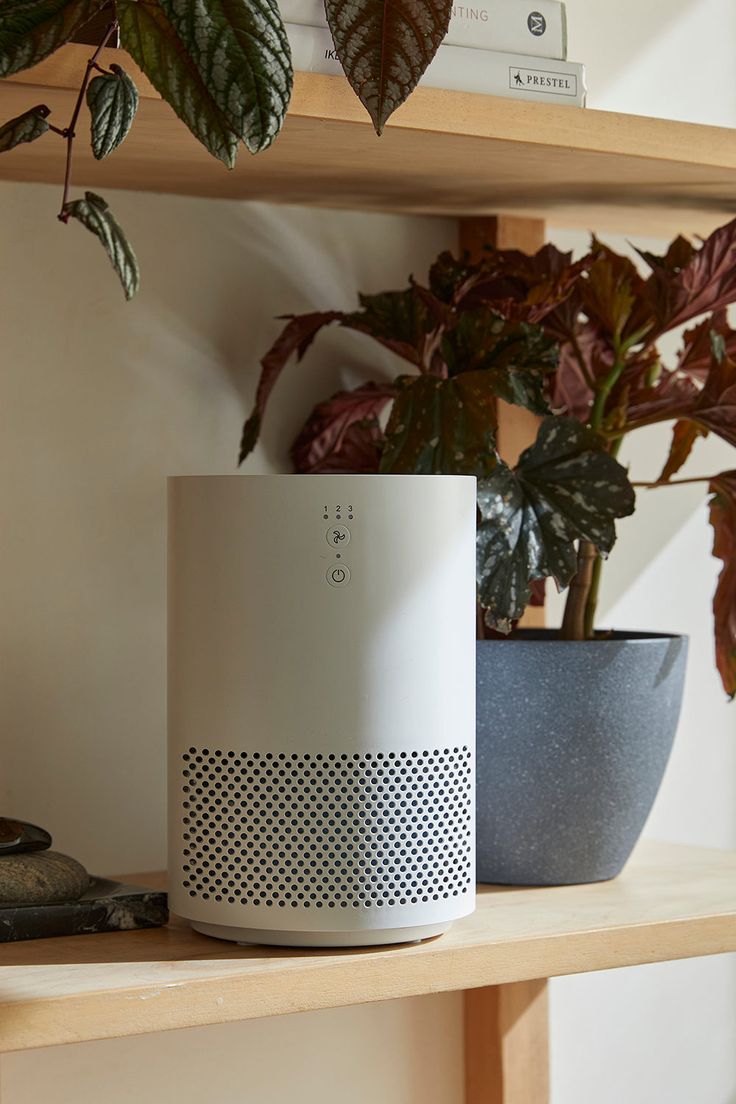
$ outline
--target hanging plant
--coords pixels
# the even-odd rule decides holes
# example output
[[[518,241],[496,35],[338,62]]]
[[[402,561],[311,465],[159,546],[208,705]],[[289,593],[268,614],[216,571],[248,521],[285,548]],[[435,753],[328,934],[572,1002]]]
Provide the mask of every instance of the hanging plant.
[[[103,50],[114,34],[154,87],[208,152],[230,169],[234,167],[241,144],[254,155],[269,147],[281,129],[291,97],[293,74],[288,39],[276,0],[116,0],[110,23],[82,73],[79,93],[70,120],[56,124],[47,105],[39,104],[0,127],[0,153],[54,133],[67,143],[67,163],[59,220],[77,220],[99,238],[119,276],[127,299],[132,297],[140,286],[136,256],[105,200],[88,191],[84,198],[72,198],[73,153],[81,111],[86,99],[90,114],[92,151],[97,160],[109,156],[121,145],[134,122],[139,100],[135,83],[122,65],[102,65]],[[391,115],[410,95],[435,54],[449,26],[452,0],[326,0],[326,13],[338,56],[349,82],[367,110],[379,135]],[[4,0],[0,6],[0,79],[32,67],[75,38],[82,28],[109,6],[108,0]]]

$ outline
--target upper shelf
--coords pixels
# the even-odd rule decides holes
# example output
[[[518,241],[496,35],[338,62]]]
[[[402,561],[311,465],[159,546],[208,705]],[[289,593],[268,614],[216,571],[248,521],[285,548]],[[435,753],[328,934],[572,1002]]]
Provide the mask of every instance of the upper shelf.
[[[550,218],[557,224],[652,234],[705,233],[736,215],[736,131],[613,113],[421,88],[396,112],[381,139],[377,139],[361,105],[342,78],[297,73],[289,116],[274,147],[253,158],[243,149],[236,169],[230,173],[208,156],[139,73],[142,102],[138,120],[124,145],[109,160],[95,164],[87,142],[78,142],[75,182],[98,189],[117,188],[353,209],[462,216],[513,213]],[[0,122],[41,101],[49,104],[59,125],[67,123],[90,47],[71,44],[34,69],[0,83]],[[0,178],[49,182],[63,179],[63,144],[50,136],[0,156]],[[119,60],[135,75],[135,66],[120,50],[107,50],[104,62]]]
[[[605,969],[736,950],[736,853],[646,842],[617,880],[594,885],[539,889],[480,887],[476,912],[436,939],[392,948],[317,951],[237,946],[196,934],[179,920],[164,929],[44,940],[0,946],[0,1052],[245,1019]]]

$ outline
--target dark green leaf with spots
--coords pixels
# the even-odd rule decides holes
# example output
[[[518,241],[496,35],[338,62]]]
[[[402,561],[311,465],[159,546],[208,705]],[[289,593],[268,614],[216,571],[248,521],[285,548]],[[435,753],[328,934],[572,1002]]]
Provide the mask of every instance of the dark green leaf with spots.
[[[457,325],[446,333],[442,342],[442,354],[451,375],[468,372],[483,371],[488,375],[487,384],[500,399],[520,405],[540,415],[548,413],[547,380],[557,367],[559,356],[559,347],[557,341],[547,336],[541,326],[524,323],[510,322],[495,312],[483,308],[462,313],[458,318]]]
[[[523,453],[514,471],[501,462],[490,476],[478,482],[478,503],[481,516],[477,542],[477,570],[479,593],[489,625],[506,633],[523,613],[531,597],[531,581],[551,576],[561,588],[568,585],[577,568],[575,541],[582,539],[591,542],[605,557],[615,543],[615,519],[632,514],[636,498],[624,468],[604,451],[603,442],[597,435],[573,419],[557,417],[543,420],[536,443]]]
[[[470,372],[452,379],[442,379],[429,375],[399,377],[399,389],[386,430],[386,438],[380,470],[385,473],[488,474],[495,466],[496,399],[487,372]]]
[[[119,65],[113,64],[110,73],[98,76],[91,81],[87,90],[87,101],[91,117],[91,141],[94,157],[100,161],[111,153],[122,143],[130,130],[138,108],[139,96],[135,84]]]
[[[34,141],[48,132],[49,126],[47,119],[49,108],[43,104],[25,112],[20,116],[12,119],[0,127],[0,152],[5,152],[21,144]]]
[[[419,367],[423,365],[427,339],[434,327],[434,323],[427,306],[415,286],[399,291],[391,291],[373,295],[359,295],[361,310],[346,314],[341,321],[341,325],[367,334],[398,355]]]
[[[72,201],[66,205],[65,212],[67,216],[75,219],[97,236],[103,245],[120,279],[126,298],[131,299],[138,291],[140,280],[137,259],[122,230],[104,199],[94,193],[87,191],[84,199]]]

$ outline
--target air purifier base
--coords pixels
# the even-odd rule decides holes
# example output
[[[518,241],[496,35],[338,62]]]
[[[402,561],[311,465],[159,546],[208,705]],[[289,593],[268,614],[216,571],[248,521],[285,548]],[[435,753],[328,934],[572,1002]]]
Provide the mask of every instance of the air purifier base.
[[[359,931],[281,931],[270,929],[250,929],[198,922],[192,922],[193,929],[205,935],[242,944],[253,944],[292,947],[347,948],[416,942],[443,934],[450,928],[452,922],[408,927]]]

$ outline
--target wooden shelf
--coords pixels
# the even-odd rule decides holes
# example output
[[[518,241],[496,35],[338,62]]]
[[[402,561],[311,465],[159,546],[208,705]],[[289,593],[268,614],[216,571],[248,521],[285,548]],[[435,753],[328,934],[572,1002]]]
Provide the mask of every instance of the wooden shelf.
[[[445,991],[473,989],[549,977],[736,950],[736,853],[646,842],[618,880],[597,885],[543,889],[480,887],[477,912],[437,939],[396,948],[324,952],[240,947],[195,934],[177,920],[166,929],[38,941],[0,946],[0,1051],[7,1051],[231,1021]]]
[[[512,213],[550,218],[557,224],[652,234],[707,232],[736,214],[736,132],[729,129],[420,88],[395,115],[381,140],[377,139],[360,104],[342,78],[297,73],[291,108],[281,136],[269,151],[252,158],[243,149],[236,169],[230,173],[207,155],[139,73],[142,100],[139,118],[124,146],[105,162],[95,164],[86,142],[79,142],[76,182],[99,189],[120,188],[342,208],[460,216]],[[0,113],[4,120],[39,102],[48,102],[59,122],[66,123],[89,48],[69,45],[41,65],[0,84]],[[60,181],[63,174],[63,144],[51,136],[1,155],[0,176],[9,180]],[[106,61],[120,60],[135,76],[135,67],[123,52],[109,49]]]

